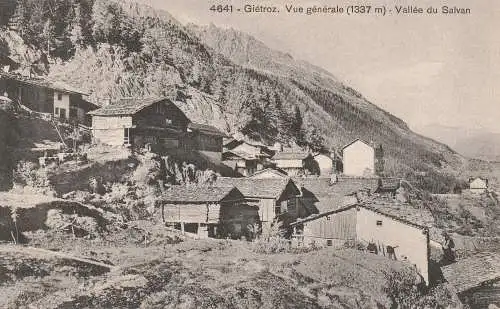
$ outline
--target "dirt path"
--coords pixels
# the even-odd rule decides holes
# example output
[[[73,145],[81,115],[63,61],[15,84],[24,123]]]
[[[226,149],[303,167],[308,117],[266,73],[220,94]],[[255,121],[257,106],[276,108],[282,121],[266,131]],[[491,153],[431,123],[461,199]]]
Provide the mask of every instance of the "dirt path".
[[[65,253],[59,252],[38,248],[26,246],[10,245],[0,245],[0,252],[14,252],[23,254],[27,254],[33,257],[37,258],[56,257],[64,259],[72,260],[84,263],[106,268],[110,271],[115,271],[119,269],[119,267],[84,258],[79,257],[75,256]]]

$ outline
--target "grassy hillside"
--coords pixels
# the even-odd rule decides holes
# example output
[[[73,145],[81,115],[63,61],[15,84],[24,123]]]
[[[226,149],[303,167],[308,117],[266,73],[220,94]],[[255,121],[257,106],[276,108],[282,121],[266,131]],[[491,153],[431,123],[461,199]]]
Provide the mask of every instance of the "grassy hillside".
[[[11,18],[11,27],[36,49],[44,50],[49,46],[49,55],[53,63],[48,71],[50,78],[64,81],[91,93],[91,98],[96,101],[109,97],[162,95],[172,97],[193,120],[211,123],[229,133],[242,132],[248,136],[266,143],[296,141],[299,145],[340,149],[343,145],[358,137],[384,145],[386,156],[386,173],[406,177],[435,192],[449,191],[455,184],[455,178],[449,175],[463,164],[462,158],[445,146],[411,132],[404,122],[370,103],[359,93],[336,79],[332,74],[304,62],[294,60],[291,56],[271,50],[259,41],[241,33],[222,30],[215,27],[199,28],[194,26],[184,27],[168,13],[125,1],[97,0],[51,0],[39,1],[29,0],[20,2]],[[39,3],[50,2],[55,10],[39,12]],[[417,175],[427,175],[425,179],[419,179]]]

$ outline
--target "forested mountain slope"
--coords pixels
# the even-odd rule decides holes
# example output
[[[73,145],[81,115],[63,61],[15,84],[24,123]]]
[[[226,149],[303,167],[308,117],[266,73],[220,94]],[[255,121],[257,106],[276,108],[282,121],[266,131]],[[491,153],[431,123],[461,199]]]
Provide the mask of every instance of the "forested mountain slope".
[[[212,27],[183,26],[168,13],[126,1],[96,0],[9,0],[12,8],[4,10],[8,16],[2,19],[3,32],[14,31],[22,37],[27,45],[49,54],[49,78],[63,81],[91,93],[91,98],[97,102],[107,97],[166,95],[175,99],[193,120],[208,122],[230,133],[241,132],[250,137],[266,143],[295,141],[298,145],[339,149],[355,137],[383,145],[386,157],[386,173],[407,177],[435,191],[446,191],[455,185],[455,179],[447,173],[461,167],[463,159],[446,146],[411,132],[405,123],[367,101],[362,95],[339,81],[330,73],[304,62],[294,60],[290,55],[271,50],[254,38],[239,32]]]

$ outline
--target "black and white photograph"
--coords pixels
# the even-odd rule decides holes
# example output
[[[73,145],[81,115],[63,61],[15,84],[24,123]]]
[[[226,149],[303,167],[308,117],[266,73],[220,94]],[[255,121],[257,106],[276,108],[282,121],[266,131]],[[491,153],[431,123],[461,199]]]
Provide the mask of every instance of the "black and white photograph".
[[[164,309],[500,309],[500,34],[500,1],[491,0],[0,0],[0,309],[91,309],[98,308]]]

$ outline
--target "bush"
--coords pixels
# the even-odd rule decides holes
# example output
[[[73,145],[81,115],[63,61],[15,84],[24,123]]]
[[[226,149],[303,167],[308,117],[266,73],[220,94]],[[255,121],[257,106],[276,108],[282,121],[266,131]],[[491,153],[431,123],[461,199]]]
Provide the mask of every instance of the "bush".
[[[260,237],[253,243],[252,250],[257,253],[268,254],[273,254],[277,253],[290,252],[291,248],[289,240],[280,237],[274,236],[267,239]]]
[[[37,165],[32,162],[22,161],[18,164],[14,174],[14,182],[22,186],[34,189],[34,193],[39,192],[43,192],[52,191],[50,183],[47,169],[39,169]]]
[[[391,270],[385,274],[386,278],[387,284],[383,289],[388,296],[391,300],[393,304],[397,308],[414,308],[418,300],[422,295],[418,288],[416,278],[417,280],[417,273],[409,268],[405,268],[399,271]]]

